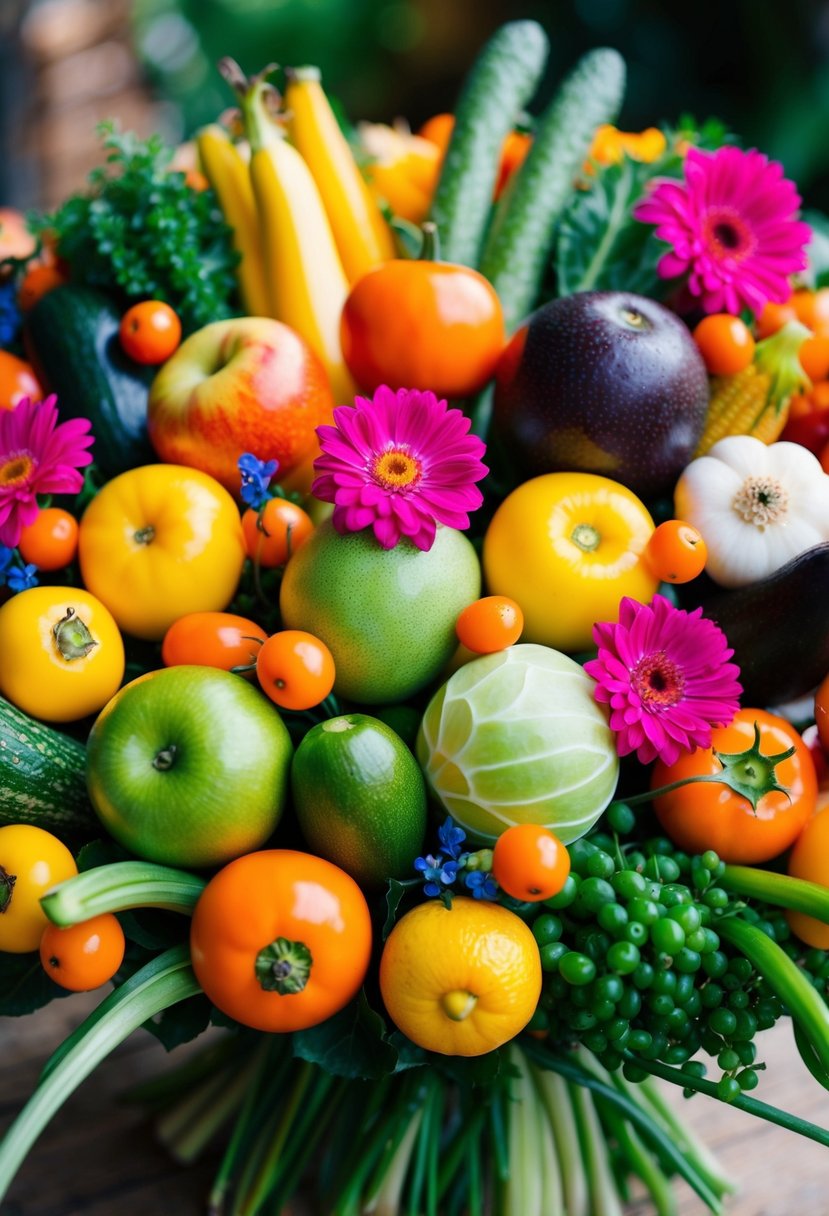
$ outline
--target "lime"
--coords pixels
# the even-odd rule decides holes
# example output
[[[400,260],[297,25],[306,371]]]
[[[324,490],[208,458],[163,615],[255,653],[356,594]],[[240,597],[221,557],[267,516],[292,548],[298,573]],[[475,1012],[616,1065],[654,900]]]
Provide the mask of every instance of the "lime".
[[[388,725],[368,715],[352,713],[321,722],[305,735],[294,756],[291,773],[294,806],[303,834],[312,850],[342,868],[363,885],[377,885],[390,877],[412,876],[412,864],[421,847],[426,827],[426,797],[424,780],[414,755]]]
[[[389,551],[382,549],[370,532],[340,535],[329,521],[323,523],[287,564],[281,586],[280,607],[285,628],[309,631],[326,643],[333,655],[337,674],[333,692],[348,699],[370,705],[401,701],[436,678],[456,648],[455,622],[461,610],[480,596],[480,566],[473,547],[460,531],[439,526],[433,547],[424,553],[405,540]]]

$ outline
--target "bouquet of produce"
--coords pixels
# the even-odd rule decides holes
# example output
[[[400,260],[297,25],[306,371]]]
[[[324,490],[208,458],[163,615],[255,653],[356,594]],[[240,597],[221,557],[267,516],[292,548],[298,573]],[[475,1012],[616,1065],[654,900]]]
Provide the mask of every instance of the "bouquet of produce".
[[[280,1212],[299,1191],[323,1215],[614,1216],[638,1177],[660,1216],[676,1211],[675,1176],[718,1213],[732,1184],[656,1087],[654,1077],[829,1143],[829,1132],[758,1100],[763,1032],[784,1016],[815,1083],[829,1089],[829,808],[824,809],[829,733],[829,641],[822,592],[829,573],[829,219],[808,214],[781,168],[710,120],[624,134],[614,126],[623,98],[625,66],[614,50],[595,50],[574,67],[543,112],[529,116],[549,48],[540,25],[518,20],[499,29],[472,66],[453,115],[437,115],[420,131],[338,121],[314,68],[247,77],[229,60],[219,65],[240,107],[178,152],[105,128],[106,163],[53,214],[3,226],[0,407],[0,1014],[19,1017],[67,992],[114,986],[54,1055],[0,1146],[0,1197],[44,1125],[108,1052],[141,1026],[171,1049],[211,1031],[180,1067],[140,1087],[163,1140],[183,1163],[220,1138],[224,1151],[207,1207],[214,1216]]]

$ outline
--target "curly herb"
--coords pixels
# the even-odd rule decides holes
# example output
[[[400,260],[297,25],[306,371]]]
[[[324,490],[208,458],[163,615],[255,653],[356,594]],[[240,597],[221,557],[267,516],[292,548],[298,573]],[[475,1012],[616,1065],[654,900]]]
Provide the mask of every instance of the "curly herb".
[[[36,228],[55,232],[59,254],[70,263],[74,280],[106,289],[119,288],[127,301],[150,298],[164,300],[176,310],[186,333],[236,312],[234,267],[239,257],[232,247],[231,235],[212,190],[197,191],[185,184],[184,174],[168,169],[172,151],[157,134],[144,141],[131,132],[120,133],[110,121],[98,126],[107,155],[105,164],[90,172],[88,193],[72,195],[52,214],[37,218]]]

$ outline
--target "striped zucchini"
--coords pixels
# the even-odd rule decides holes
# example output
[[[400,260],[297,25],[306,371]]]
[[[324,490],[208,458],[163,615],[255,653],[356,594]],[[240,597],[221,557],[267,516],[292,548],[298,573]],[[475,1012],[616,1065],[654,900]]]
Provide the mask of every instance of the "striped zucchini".
[[[86,750],[80,743],[40,722],[30,718],[4,699],[0,697],[0,826],[10,824],[30,824],[63,836],[89,835],[97,823],[88,799],[86,787]]]
[[[558,220],[573,191],[574,181],[588,154],[596,127],[614,121],[624,95],[625,65],[619,53],[605,47],[586,54],[562,84],[549,107],[540,118],[529,153],[507,189],[493,219],[479,268],[494,286],[502,302],[508,331],[514,330],[535,305],[553,248]]]
[[[464,83],[456,109],[453,130],[443,163],[429,218],[437,224],[442,260],[474,267],[477,263],[490,210],[503,141],[532,97],[545,66],[549,43],[542,27],[533,20],[519,20],[505,24],[492,36],[474,63]]]

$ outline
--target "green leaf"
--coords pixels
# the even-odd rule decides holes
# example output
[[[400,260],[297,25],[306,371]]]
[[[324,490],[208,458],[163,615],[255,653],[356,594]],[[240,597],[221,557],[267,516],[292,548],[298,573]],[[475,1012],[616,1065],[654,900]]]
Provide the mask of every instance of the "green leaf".
[[[332,1018],[310,1029],[294,1033],[293,1039],[294,1055],[311,1063],[317,1064],[327,1072],[337,1076],[352,1078],[377,1079],[394,1071],[397,1063],[397,1051],[386,1038],[384,1020],[371,1009],[363,991],[357,998]]]
[[[432,1062],[463,1088],[473,1086],[486,1087],[491,1086],[498,1080],[502,1066],[502,1057],[499,1050],[495,1050],[476,1057],[431,1056]]]
[[[212,1007],[211,1002],[202,994],[197,994],[180,1003],[165,1009],[143,1024],[143,1028],[159,1040],[168,1052],[181,1045],[193,1040],[206,1030],[210,1022]]]
[[[380,936],[384,942],[395,925],[399,904],[410,887],[417,884],[418,880],[400,881],[392,878],[388,880],[388,884],[386,892],[386,918]]]
[[[397,1054],[397,1061],[394,1072],[399,1072],[424,1065],[429,1062],[429,1054],[414,1043],[400,1031],[396,1030],[387,1036],[389,1044],[394,1048]]]
[[[559,294],[563,296],[590,290],[624,290],[659,298],[666,294],[666,281],[659,278],[656,264],[667,247],[654,236],[653,227],[633,219],[633,208],[643,195],[647,182],[657,176],[681,177],[681,161],[673,152],[651,165],[640,164],[626,157],[618,164],[597,168],[588,190],[576,192],[560,223],[555,262]]]
[[[54,983],[44,970],[38,953],[15,954],[0,952],[0,1016],[18,1017],[32,1012],[46,1005],[53,999],[70,995],[69,991]]]
[[[117,862],[129,859],[133,856],[110,839],[96,839],[84,845],[77,854],[76,862],[79,873]]]

